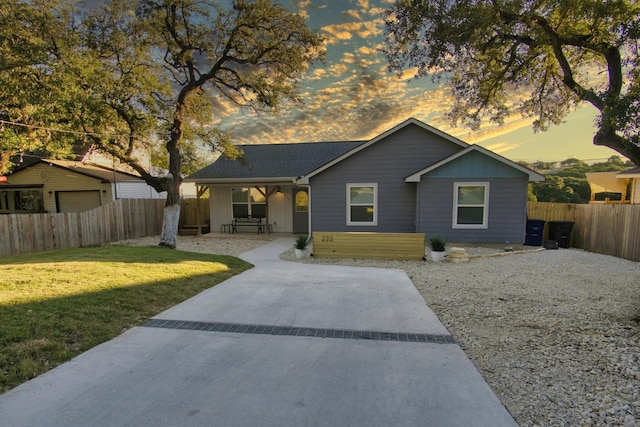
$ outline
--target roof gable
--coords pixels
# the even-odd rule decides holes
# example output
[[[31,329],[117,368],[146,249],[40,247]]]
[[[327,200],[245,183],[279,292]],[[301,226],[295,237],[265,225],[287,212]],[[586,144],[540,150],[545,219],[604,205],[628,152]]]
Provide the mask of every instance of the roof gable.
[[[6,176],[11,176],[38,165],[45,165],[58,168],[99,180],[104,183],[117,182],[133,182],[144,181],[141,177],[124,172],[111,169],[103,166],[92,164],[66,160],[59,160],[41,159],[37,161],[16,169]]]
[[[347,152],[321,167],[314,170],[305,176],[300,182],[306,184],[308,183],[310,178],[320,173],[338,163],[348,158],[370,146],[408,126],[414,125],[419,127],[459,146],[464,149],[470,145],[461,140],[450,135],[414,118],[410,118],[386,131],[370,140],[359,145],[353,149]]]
[[[524,174],[528,176],[529,181],[544,181],[544,176],[525,167],[496,154],[478,145],[471,145],[465,149],[417,172],[405,178],[405,182],[420,182],[423,175],[447,177],[453,173],[458,177],[462,178],[476,176],[510,177],[519,174]],[[478,156],[482,156],[489,161],[477,162]],[[465,176],[466,172],[470,176]]]

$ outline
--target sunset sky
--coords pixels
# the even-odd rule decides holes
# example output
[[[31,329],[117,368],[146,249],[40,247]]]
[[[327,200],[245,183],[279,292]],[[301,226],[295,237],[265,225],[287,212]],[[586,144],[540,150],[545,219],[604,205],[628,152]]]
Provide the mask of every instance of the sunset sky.
[[[488,124],[475,133],[464,127],[453,128],[444,116],[450,105],[450,93],[445,85],[435,86],[429,79],[413,80],[411,72],[400,78],[388,72],[385,58],[379,51],[384,39],[384,23],[381,14],[392,0],[335,0],[331,1],[311,0],[280,0],[284,6],[307,17],[307,25],[326,37],[326,62],[311,68],[302,82],[301,94],[305,105],[283,105],[279,113],[257,116],[249,111],[238,111],[229,105],[218,112],[222,127],[232,130],[234,143],[243,144],[356,140],[369,139],[409,118],[414,117],[469,143],[477,143],[514,161],[560,161],[574,156],[589,163],[602,160],[617,153],[610,149],[593,146],[595,108],[586,105],[566,118],[566,123],[542,133],[533,134],[529,120],[514,115],[501,129]]]

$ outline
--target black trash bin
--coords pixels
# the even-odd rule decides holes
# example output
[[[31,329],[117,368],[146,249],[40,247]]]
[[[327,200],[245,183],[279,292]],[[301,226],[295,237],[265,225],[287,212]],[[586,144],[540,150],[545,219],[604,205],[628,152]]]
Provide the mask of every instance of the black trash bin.
[[[549,221],[549,233],[548,235],[549,239],[557,241],[559,247],[564,248],[568,248],[570,244],[571,238],[571,233],[574,222],[568,221]]]
[[[544,220],[536,219],[527,219],[526,226],[525,245],[532,246],[542,246],[542,241],[545,222]]]

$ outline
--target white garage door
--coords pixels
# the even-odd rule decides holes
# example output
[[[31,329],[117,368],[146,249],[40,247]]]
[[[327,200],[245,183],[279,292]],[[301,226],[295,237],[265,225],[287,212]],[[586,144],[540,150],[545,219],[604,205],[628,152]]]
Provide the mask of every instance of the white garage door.
[[[61,191],[56,192],[58,212],[62,213],[71,212],[80,212],[90,210],[100,206],[100,194],[98,190],[92,191],[71,191],[67,192]]]

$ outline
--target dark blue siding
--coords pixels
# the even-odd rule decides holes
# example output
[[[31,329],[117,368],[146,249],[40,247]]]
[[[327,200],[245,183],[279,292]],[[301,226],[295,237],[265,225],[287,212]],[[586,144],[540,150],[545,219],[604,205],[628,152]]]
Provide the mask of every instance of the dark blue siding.
[[[434,234],[441,234],[450,242],[484,242],[503,243],[507,241],[514,244],[519,244],[524,242],[527,202],[527,190],[528,180],[526,176],[518,178],[484,178],[479,179],[461,178],[424,178],[419,184],[419,200],[418,205],[420,220],[417,228],[418,232],[425,233],[428,237]],[[456,229],[452,228],[454,182],[490,182],[488,229]]]
[[[409,125],[380,140],[310,179],[311,193],[312,231],[359,231],[392,232],[416,232],[416,183],[407,184],[404,178],[463,149],[463,147],[429,132],[416,125]],[[378,183],[378,226],[347,226],[346,222],[346,183]]]

